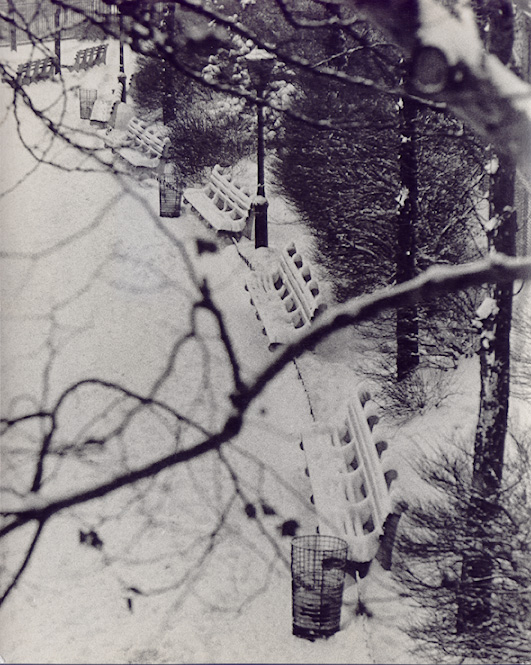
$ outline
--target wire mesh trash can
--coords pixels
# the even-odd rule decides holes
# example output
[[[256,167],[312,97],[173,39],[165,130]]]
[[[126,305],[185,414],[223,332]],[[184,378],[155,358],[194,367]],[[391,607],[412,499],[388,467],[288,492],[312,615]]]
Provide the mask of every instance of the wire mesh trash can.
[[[80,119],[90,119],[95,102],[97,98],[97,89],[84,89],[82,87],[79,91],[80,109]]]
[[[176,167],[173,163],[166,163],[159,177],[159,201],[160,217],[164,217],[171,218],[180,216],[181,208],[181,201],[183,189],[183,184]]]
[[[343,540],[334,536],[310,535],[297,537],[292,540],[291,560],[292,588],[293,634],[310,640],[331,636],[339,630],[348,544]]]

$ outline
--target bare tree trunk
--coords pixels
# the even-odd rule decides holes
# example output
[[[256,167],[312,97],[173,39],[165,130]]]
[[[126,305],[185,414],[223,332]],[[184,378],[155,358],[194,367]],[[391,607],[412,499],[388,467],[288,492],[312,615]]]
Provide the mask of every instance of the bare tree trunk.
[[[125,104],[127,100],[126,81],[127,81],[125,73],[124,60],[124,26],[123,15],[119,7],[118,9],[119,13],[119,73],[118,80],[122,85],[122,89],[121,102]]]
[[[510,337],[512,314],[512,284],[492,285],[485,309],[481,314],[480,375],[480,400],[478,420],[475,437],[471,498],[469,512],[470,549],[464,555],[458,604],[457,631],[461,633],[478,627],[490,618],[492,585],[493,559],[488,543],[495,541],[489,536],[494,518],[499,508],[499,493],[502,479],[509,404],[510,366]],[[515,165],[508,157],[499,157],[499,166],[491,181],[490,204],[490,220],[488,238],[490,251],[514,256],[516,252]],[[479,13],[480,26],[486,21],[491,29],[485,31],[490,49],[506,63],[510,56],[513,36],[512,25],[512,9],[506,0],[491,0],[488,6],[480,7],[486,14]],[[493,28],[498,28],[497,35],[492,35]]]
[[[55,71],[56,75],[61,73],[61,24],[61,7],[56,7],[55,11],[54,22],[55,32],[54,43],[54,47],[56,58],[56,62]]]
[[[173,68],[168,62],[163,62],[163,123],[167,126],[171,121],[175,119],[175,113],[173,81]],[[169,41],[173,41],[174,34],[175,14],[175,4],[171,3],[166,3],[163,10],[162,27],[162,31],[166,34]]]
[[[512,312],[512,285],[495,285],[491,288],[485,316],[481,319],[480,378],[481,382],[479,415],[475,437],[471,502],[470,507],[469,526],[471,547],[464,557],[458,607],[457,628],[460,633],[489,620],[493,561],[489,548],[491,523],[499,508],[499,493],[502,476],[509,402],[510,356],[510,336]],[[516,217],[513,207],[515,172],[514,165],[503,159],[493,181],[491,200],[491,216],[498,216],[500,226],[493,231],[492,249],[510,255],[515,255]]]
[[[14,24],[10,25],[10,47],[12,51],[17,51],[17,39],[16,28]],[[8,9],[9,13],[11,19],[14,19],[14,9],[13,0],[10,0]]]
[[[400,129],[400,177],[402,187],[399,202],[397,243],[396,248],[396,282],[401,283],[415,277],[415,257],[416,253],[415,228],[418,218],[418,172],[415,121],[417,105],[412,99],[404,97],[400,101],[399,107]],[[419,360],[418,331],[418,311],[416,305],[405,307],[398,307],[396,313],[396,337],[397,351],[396,356],[397,380],[400,381],[405,378],[418,366]]]

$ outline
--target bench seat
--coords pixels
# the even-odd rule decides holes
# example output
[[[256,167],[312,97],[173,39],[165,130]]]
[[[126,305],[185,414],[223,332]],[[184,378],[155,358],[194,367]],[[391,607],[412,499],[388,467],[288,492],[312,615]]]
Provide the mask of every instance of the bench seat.
[[[156,168],[159,166],[161,159],[161,155],[155,155],[151,156],[141,152],[135,147],[123,147],[116,151],[120,156],[133,166],[137,167],[152,168]]]
[[[186,189],[184,192],[184,198],[199,214],[203,218],[214,228],[218,231],[241,232],[245,227],[247,220],[247,216],[243,216],[236,210],[227,212],[219,209],[205,191],[198,189]]]
[[[263,323],[263,330],[269,340],[269,349],[272,350],[281,344],[286,344],[296,340],[300,333],[308,324],[298,310],[292,297],[282,298],[275,286],[275,280],[272,275],[253,272],[247,277],[245,288],[249,292],[251,303],[256,308],[257,318]]]

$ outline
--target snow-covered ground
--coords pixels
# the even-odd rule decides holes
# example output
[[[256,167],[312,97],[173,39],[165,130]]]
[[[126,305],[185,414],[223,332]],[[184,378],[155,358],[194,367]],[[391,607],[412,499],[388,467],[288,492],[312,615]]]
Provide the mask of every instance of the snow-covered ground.
[[[206,662],[415,663],[407,637],[398,629],[409,609],[399,602],[392,576],[376,565],[364,583],[346,588],[340,633],[312,643],[291,635],[290,537],[282,537],[279,528],[284,520],[297,519],[300,534],[315,532],[315,523],[299,434],[313,423],[309,405],[319,420],[335,420],[363,377],[366,344],[351,331],[344,331],[287,367],[255,402],[238,437],[223,448],[223,460],[213,453],[81,507],[65,511],[46,526],[25,573],[1,612],[0,654],[7,663],[171,663]],[[216,253],[197,253],[197,238],[216,240],[210,230],[188,210],[176,219],[159,219],[157,180],[113,176],[106,168],[59,141],[44,143],[42,127],[25,108],[18,108],[18,125],[13,115],[11,91],[4,85],[1,100],[1,198],[2,412],[13,416],[49,406],[66,385],[88,378],[104,379],[145,394],[155,385],[176,342],[181,339],[174,370],[156,396],[213,431],[228,413],[231,376],[211,314],[196,312],[196,338],[184,340],[190,329],[198,283],[205,277],[223,314],[245,379],[254,376],[272,357],[243,285],[249,269],[238,252],[252,259],[252,242],[242,238],[239,249],[223,241]],[[67,399],[61,418],[56,453],[47,467],[43,495],[52,497],[85,487],[166,454],[185,441],[187,433],[158,412],[142,410],[111,446],[75,449],[76,441],[99,437],[122,418],[127,404],[101,386],[86,386]],[[421,490],[413,462],[453,433],[466,435],[475,424],[477,368],[473,359],[464,362],[455,376],[453,394],[439,407],[398,426],[387,422],[387,436],[404,498],[413,498]],[[97,129],[79,118],[78,88],[112,85],[118,72],[118,48],[110,43],[107,65],[85,73],[65,73],[64,82],[42,82],[26,88],[36,106],[63,118],[68,134],[111,160]],[[28,487],[40,425],[27,425],[4,437],[15,462],[2,465],[3,482],[19,489]],[[279,248],[294,239],[301,248],[311,248],[311,237],[270,183],[270,244]],[[11,571],[33,535],[27,527],[2,552],[3,562]],[[263,527],[244,512],[245,501],[272,506],[276,514],[262,516]],[[21,143],[43,151],[63,168],[37,163]],[[252,183],[256,175],[252,162],[239,164],[239,177]],[[98,534],[101,548],[80,543],[80,532]],[[80,43],[64,43],[63,61],[71,62]],[[28,46],[3,55],[16,63],[28,57]],[[373,613],[371,617],[355,615],[358,594]],[[237,498],[232,471],[238,474]],[[7,506],[17,498],[6,494]]]

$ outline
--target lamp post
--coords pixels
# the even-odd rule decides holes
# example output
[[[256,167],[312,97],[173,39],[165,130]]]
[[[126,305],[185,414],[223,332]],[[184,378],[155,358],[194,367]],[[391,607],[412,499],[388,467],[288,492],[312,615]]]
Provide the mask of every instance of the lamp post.
[[[255,248],[268,246],[267,210],[268,204],[265,194],[265,170],[264,165],[265,155],[264,132],[264,104],[259,102],[257,106],[257,195],[255,205]],[[258,99],[263,100],[265,96],[265,91],[275,63],[275,57],[263,49],[255,47],[245,58],[250,78],[257,92]]]

